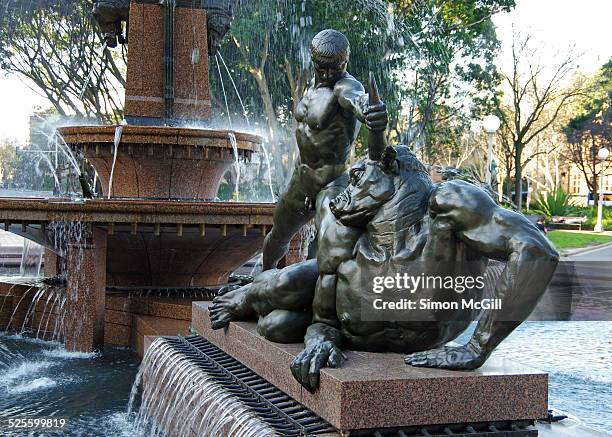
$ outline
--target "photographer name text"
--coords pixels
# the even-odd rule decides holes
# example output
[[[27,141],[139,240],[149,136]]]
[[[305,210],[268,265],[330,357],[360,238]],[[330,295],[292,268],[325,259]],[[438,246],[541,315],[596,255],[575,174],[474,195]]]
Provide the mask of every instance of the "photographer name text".
[[[380,298],[373,300],[372,305],[375,310],[457,310],[461,309],[484,310],[502,310],[502,300],[497,298],[493,299],[483,298],[485,299],[462,299],[459,301],[437,301],[425,298],[412,300],[404,298],[393,301],[388,301]]]

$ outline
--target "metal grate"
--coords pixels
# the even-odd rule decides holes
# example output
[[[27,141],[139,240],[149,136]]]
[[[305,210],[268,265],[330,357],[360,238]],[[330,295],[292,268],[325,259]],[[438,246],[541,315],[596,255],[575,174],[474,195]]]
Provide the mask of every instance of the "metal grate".
[[[333,427],[325,421],[235,359],[202,337],[195,335],[187,337],[168,338],[167,342],[176,350],[182,353],[234,396],[250,408],[264,421],[281,436],[313,436],[336,431]]]
[[[109,286],[105,289],[107,293],[126,293],[134,297],[149,297],[153,298],[158,297],[188,299],[196,299],[211,300],[217,296],[220,286],[214,287],[149,287],[127,286]]]
[[[405,427],[399,428],[390,428],[374,430],[361,430],[351,432],[350,437],[440,437],[444,436],[461,437],[538,437],[538,431],[534,426],[534,421],[526,420],[528,421],[513,421],[485,422],[468,424],[464,423],[460,424],[438,425]]]

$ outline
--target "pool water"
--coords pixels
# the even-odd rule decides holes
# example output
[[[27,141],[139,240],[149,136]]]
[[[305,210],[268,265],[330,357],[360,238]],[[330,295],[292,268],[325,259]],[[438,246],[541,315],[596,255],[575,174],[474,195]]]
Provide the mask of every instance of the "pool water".
[[[549,373],[549,406],[581,421],[588,426],[612,433],[612,322],[598,321],[560,321],[550,322],[525,322],[506,339],[494,352],[494,356],[503,357]],[[468,341],[470,329],[457,340]]]
[[[0,335],[0,342],[13,352],[18,352],[24,357],[12,360],[7,369],[0,368],[0,419],[19,416],[57,416],[67,418],[68,424],[63,431],[20,434],[0,428],[0,436],[117,436],[126,437],[135,435],[125,412],[132,383],[138,370],[139,359],[131,349],[112,348],[100,354],[68,353],[58,344],[27,339],[16,336]],[[612,322],[526,322],[513,333],[498,349],[495,354],[550,373],[550,406],[577,418],[590,427],[612,432]],[[459,339],[465,341],[470,336],[467,331]]]
[[[8,369],[0,369],[0,419],[20,417],[60,416],[67,419],[67,425],[63,430],[55,432],[48,431],[31,433],[18,433],[0,427],[0,436],[38,435],[43,436],[134,436],[125,413],[131,387],[139,366],[139,359],[132,349],[113,348],[106,350],[104,354],[66,352],[59,344],[4,335],[0,337],[0,341],[13,351],[18,351],[24,358],[14,360]]]

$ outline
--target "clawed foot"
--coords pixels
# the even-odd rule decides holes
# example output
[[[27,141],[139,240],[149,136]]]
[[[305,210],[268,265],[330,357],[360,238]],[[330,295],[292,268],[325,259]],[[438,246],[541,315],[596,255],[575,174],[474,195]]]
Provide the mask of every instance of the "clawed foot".
[[[240,319],[246,316],[247,311],[244,299],[246,291],[241,288],[235,288],[223,287],[225,288],[220,290],[218,295],[213,299],[212,304],[209,308],[209,312],[212,329],[220,329],[228,326],[230,321]]]
[[[485,362],[486,357],[470,344],[463,346],[446,346],[441,348],[418,352],[408,355],[405,359],[406,364],[417,367],[423,367],[438,368],[456,370],[472,370],[481,366]]]
[[[308,347],[295,357],[291,364],[291,371],[296,380],[309,392],[314,393],[319,386],[320,372],[321,368],[326,367],[335,368],[339,367],[343,359],[341,350],[330,341],[324,341]]]

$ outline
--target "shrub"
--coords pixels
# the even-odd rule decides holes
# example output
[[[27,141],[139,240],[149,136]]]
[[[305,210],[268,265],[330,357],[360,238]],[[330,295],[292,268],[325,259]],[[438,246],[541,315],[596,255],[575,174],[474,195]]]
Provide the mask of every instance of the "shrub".
[[[561,186],[557,186],[545,195],[540,194],[538,195],[536,211],[550,219],[553,216],[563,216],[568,214],[571,209],[570,199],[569,194],[565,192]]]
[[[594,227],[597,221],[597,208],[593,207],[588,208],[584,208],[585,212],[581,215],[586,215],[587,219],[583,226],[588,227]],[[612,230],[612,207],[604,206],[602,216],[602,222],[604,229],[608,230]]]

